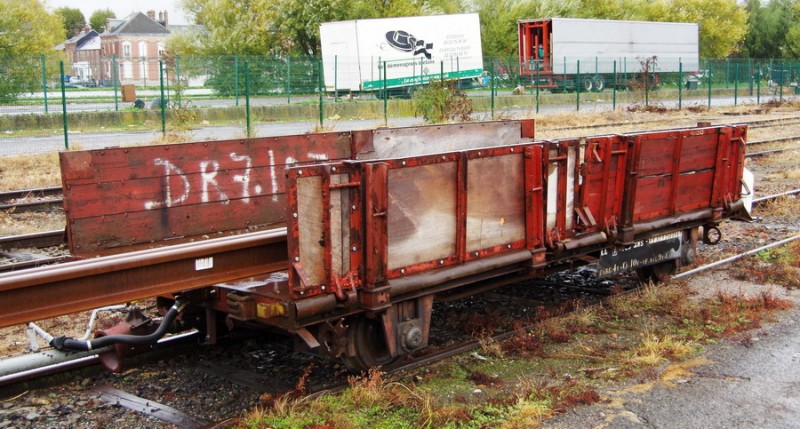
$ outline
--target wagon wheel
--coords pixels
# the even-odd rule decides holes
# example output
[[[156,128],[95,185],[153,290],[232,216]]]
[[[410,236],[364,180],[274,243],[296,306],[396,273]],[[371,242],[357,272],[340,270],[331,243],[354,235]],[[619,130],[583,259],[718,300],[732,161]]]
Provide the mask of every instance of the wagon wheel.
[[[677,260],[670,260],[635,270],[639,278],[644,283],[650,282],[659,283],[669,278],[677,269]]]
[[[345,356],[344,360],[348,367],[354,370],[366,370],[372,367],[378,367],[390,364],[399,359],[399,356],[391,356],[387,347],[383,328],[380,321],[376,319],[370,319],[363,316],[357,316],[350,320],[350,326],[347,334],[349,342],[355,350],[355,356]]]

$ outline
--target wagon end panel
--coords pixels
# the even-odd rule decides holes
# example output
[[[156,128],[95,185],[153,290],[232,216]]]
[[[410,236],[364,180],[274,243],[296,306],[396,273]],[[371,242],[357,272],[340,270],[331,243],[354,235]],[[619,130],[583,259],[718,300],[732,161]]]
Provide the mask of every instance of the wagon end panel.
[[[630,205],[624,211],[627,225],[650,222],[657,220],[676,217],[689,213],[710,210],[709,221],[731,216],[731,205],[741,199],[741,193],[746,126],[716,126],[690,129],[643,133],[630,136],[635,155],[632,161],[630,176],[625,192]]]
[[[286,205],[283,175],[286,166],[317,161],[350,158],[350,133],[321,133],[297,136],[262,138],[67,152],[61,153],[61,169],[65,200],[69,201],[67,209],[68,240],[71,252],[78,255],[103,254],[134,245],[164,244],[168,240],[202,238],[241,231],[261,229],[283,225]]]

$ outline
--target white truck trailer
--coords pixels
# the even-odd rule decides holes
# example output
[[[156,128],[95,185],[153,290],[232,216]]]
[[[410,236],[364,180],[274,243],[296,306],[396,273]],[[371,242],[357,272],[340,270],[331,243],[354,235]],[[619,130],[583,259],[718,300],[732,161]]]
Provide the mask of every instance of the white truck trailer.
[[[518,21],[521,74],[529,76],[531,85],[556,90],[600,91],[607,86],[628,87],[637,82],[657,85],[661,73],[696,72],[699,68],[699,36],[697,23],[653,22],[589,19],[547,18]],[[643,62],[653,59],[649,64],[649,71],[644,73]]]
[[[479,19],[477,13],[466,14],[422,16],[342,21],[321,24],[320,32],[325,88],[326,92],[349,92],[353,93],[374,92],[378,95],[408,95],[419,85],[425,84],[432,80],[468,80],[479,78],[483,72],[483,63]]]

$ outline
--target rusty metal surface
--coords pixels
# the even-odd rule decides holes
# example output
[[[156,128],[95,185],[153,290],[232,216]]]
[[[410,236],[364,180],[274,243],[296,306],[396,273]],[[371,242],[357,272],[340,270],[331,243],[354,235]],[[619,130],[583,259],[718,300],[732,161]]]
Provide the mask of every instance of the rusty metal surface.
[[[156,249],[91,259],[11,273],[0,274],[0,302],[4,306],[0,316],[0,327],[139,299],[212,285],[223,282],[286,269],[286,255],[285,228]]]
[[[459,151],[496,146],[504,146],[528,142],[533,138],[534,130],[533,120],[519,120],[479,122],[458,124],[382,129],[373,130],[371,142],[366,136],[358,140],[360,144],[355,154],[357,159],[364,160],[421,156],[454,151]]]
[[[75,254],[89,254],[100,249],[125,246],[236,229],[279,226],[284,222],[285,206],[283,174],[287,165],[325,160],[350,159],[350,133],[319,133],[305,135],[179,144],[171,145],[64,152],[60,154],[70,248]]]

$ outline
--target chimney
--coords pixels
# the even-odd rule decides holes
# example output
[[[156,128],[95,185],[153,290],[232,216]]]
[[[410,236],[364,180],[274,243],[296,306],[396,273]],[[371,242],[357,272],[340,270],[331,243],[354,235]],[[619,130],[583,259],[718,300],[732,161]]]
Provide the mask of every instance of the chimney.
[[[169,22],[168,21],[168,13],[165,9],[163,12],[163,18],[161,23],[165,28],[168,27]]]
[[[155,21],[155,10],[148,10],[147,13],[146,13],[149,18]]]

